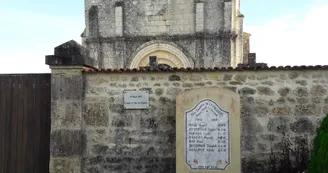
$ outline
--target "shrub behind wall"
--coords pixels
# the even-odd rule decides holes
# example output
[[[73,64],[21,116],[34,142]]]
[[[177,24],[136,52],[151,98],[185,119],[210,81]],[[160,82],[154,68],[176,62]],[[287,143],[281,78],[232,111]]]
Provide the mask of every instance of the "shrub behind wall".
[[[307,172],[312,173],[328,173],[328,114],[323,120],[317,132],[317,134],[313,142],[313,150],[311,155],[311,159],[309,171]]]

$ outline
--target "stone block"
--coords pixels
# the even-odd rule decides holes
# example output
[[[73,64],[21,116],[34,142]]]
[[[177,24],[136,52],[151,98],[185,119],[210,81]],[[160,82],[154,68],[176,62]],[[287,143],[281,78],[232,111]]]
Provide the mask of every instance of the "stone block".
[[[313,123],[306,117],[302,117],[302,118],[297,119],[295,122],[290,124],[290,128],[293,132],[298,133],[302,133],[300,134],[305,133],[314,134],[315,130],[315,127]]]
[[[318,105],[312,104],[303,104],[299,105],[296,105],[295,108],[295,115],[298,116],[304,116],[319,115],[321,111],[320,112],[320,107]]]
[[[181,77],[177,75],[173,75],[169,76],[169,81],[181,81]]]
[[[269,76],[264,74],[260,74],[257,76],[257,80],[264,80],[269,78]]]
[[[175,87],[180,87],[181,84],[178,82],[174,82],[173,85]]]
[[[83,78],[81,74],[63,75],[65,74],[52,74],[51,81],[52,86],[51,89],[51,95],[53,100],[78,100],[82,99],[83,91]]]
[[[252,88],[248,87],[244,87],[240,89],[239,90],[239,94],[244,95],[251,95],[256,93],[256,90]]]
[[[204,87],[205,86],[205,82],[196,82],[194,83],[195,87]]]
[[[120,115],[122,116],[117,116],[113,117],[113,119],[111,125],[115,127],[130,127],[132,125],[133,117],[130,115]]]
[[[89,165],[98,165],[105,162],[104,157],[102,156],[94,156],[96,157],[92,157],[85,160],[87,161],[85,163]]]
[[[99,166],[94,166],[96,167],[91,167],[85,168],[85,171],[83,172],[88,173],[100,173],[101,172]]]
[[[300,73],[298,72],[290,72],[289,75],[290,80],[291,79],[295,79],[300,76]]]
[[[88,102],[84,103],[83,112],[83,114],[84,120],[87,125],[94,126],[108,126],[109,122],[109,115],[108,104],[104,103],[97,102],[95,103],[86,103]]]
[[[230,81],[229,84],[232,85],[242,85],[244,83],[237,81]]]
[[[241,150],[244,152],[249,152],[254,153],[255,151],[256,144],[258,140],[256,136],[257,135],[251,134],[246,134],[248,135],[242,134],[241,139]]]
[[[305,104],[309,102],[309,99],[306,97],[296,97],[297,103],[300,104]]]
[[[317,104],[321,103],[323,99],[320,97],[312,97],[312,99],[311,99],[313,103],[317,103]]]
[[[247,75],[237,74],[239,75],[235,75],[234,79],[235,77],[235,80],[242,82],[246,82],[247,78]]]
[[[325,94],[326,94],[327,90],[324,86],[320,85],[316,85],[311,88],[311,92],[310,93],[314,96],[321,96]]]
[[[108,137],[108,132],[104,129],[91,129],[87,131],[87,137],[88,143],[100,143],[104,140],[107,135]]]
[[[268,123],[267,126],[268,131],[273,132],[277,132],[281,133],[283,132],[285,133],[289,131],[289,120],[290,122],[289,118],[285,117],[273,117],[275,118],[270,118]]]
[[[134,76],[131,78],[131,82],[138,82],[139,80],[140,79],[136,76]]]
[[[90,58],[90,54],[89,50],[84,47],[73,40],[71,40],[61,45],[57,46],[54,51],[54,55],[50,55],[46,56],[46,64],[52,66],[72,66],[76,65],[94,67],[95,63],[94,59]]]
[[[141,88],[138,90],[143,91],[148,91],[149,95],[153,94],[153,88]]]
[[[258,120],[254,117],[250,116],[246,116],[241,118],[242,126],[242,131],[243,135],[247,134],[252,135],[254,135],[258,133],[263,132],[263,130],[262,126]]]
[[[294,98],[288,97],[287,98],[288,102],[292,104],[294,104],[296,101]]]
[[[155,90],[155,94],[158,96],[159,96],[163,95],[164,91],[164,89],[162,88],[158,88]]]
[[[300,85],[305,86],[307,85],[307,80],[296,80],[295,83]]]
[[[55,130],[51,132],[50,139],[50,152],[52,157],[72,157],[76,156],[77,157],[81,156],[83,147],[86,143],[83,138],[82,133],[80,130]]]
[[[267,85],[272,86],[274,85],[274,82],[270,81],[265,81],[260,83],[263,85]]]
[[[81,162],[80,158],[51,158],[50,161],[50,165],[49,172],[52,173],[80,173],[80,170]]]
[[[258,117],[263,117],[267,116],[269,112],[269,108],[265,106],[256,106],[255,109],[255,115],[260,116]]]
[[[171,115],[163,117],[158,118],[160,119],[159,120],[158,124],[161,125],[169,125],[175,127],[176,119],[176,117]]]
[[[254,158],[257,156],[252,156],[250,157],[242,158],[242,167],[243,173],[260,173],[264,171],[265,170],[267,170],[268,164],[266,160],[262,160],[259,158]]]
[[[278,140],[279,137],[277,135],[270,133],[266,134],[262,134],[261,137],[263,140],[270,141],[274,141]]]
[[[278,92],[280,95],[280,96],[284,97],[288,95],[290,93],[291,89],[287,87],[283,87],[285,88],[280,88],[278,91]]]
[[[298,97],[307,97],[308,95],[308,91],[306,87],[298,87],[294,90],[294,94]]]
[[[109,110],[114,113],[118,113],[121,114],[125,112],[124,107],[122,104],[118,104],[116,103],[114,104],[110,104],[109,106]]]
[[[275,90],[274,92],[270,87],[260,86],[258,88],[257,86],[258,93],[262,95],[266,95],[271,96],[275,94]]]
[[[66,128],[68,127],[73,128],[77,128],[81,126],[82,114],[82,105],[81,101],[53,101],[51,105],[51,120],[52,128]]]
[[[146,118],[141,118],[140,125],[141,128],[155,129],[159,126],[158,125],[156,118],[150,118],[144,119]]]
[[[286,103],[286,99],[282,97],[281,97],[275,101],[279,104],[285,104]]]
[[[182,89],[178,88],[168,88],[166,92],[167,95],[177,95],[182,92]]]
[[[276,107],[272,109],[272,114],[275,115],[291,115],[292,112],[290,107],[284,106],[286,107]]]
[[[194,86],[194,84],[192,83],[184,83],[183,82],[182,87],[186,88],[190,88]],[[328,102],[328,101],[327,100],[327,102]]]

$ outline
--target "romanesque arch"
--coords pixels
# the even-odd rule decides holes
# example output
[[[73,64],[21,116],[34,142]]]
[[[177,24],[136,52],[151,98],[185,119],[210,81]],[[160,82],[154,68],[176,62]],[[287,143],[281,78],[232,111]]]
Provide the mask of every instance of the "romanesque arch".
[[[189,59],[182,51],[178,46],[173,43],[160,41],[153,41],[146,43],[139,47],[132,56],[132,60],[130,64],[129,68],[134,69],[132,68],[137,68],[145,66],[148,66],[149,62],[149,56],[156,56],[157,58],[158,64],[163,64],[167,65],[171,67],[176,67],[180,68],[182,67],[186,68],[189,67],[193,67],[193,64]]]

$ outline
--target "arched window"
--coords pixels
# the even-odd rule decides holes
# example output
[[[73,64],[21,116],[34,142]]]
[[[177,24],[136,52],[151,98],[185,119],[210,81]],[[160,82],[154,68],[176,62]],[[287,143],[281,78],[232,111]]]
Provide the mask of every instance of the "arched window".
[[[181,49],[172,43],[162,42],[148,42],[141,46],[136,50],[132,56],[132,61],[129,66],[132,70],[134,68],[145,67],[149,65],[149,57],[154,56],[158,57],[157,58],[157,64],[163,64],[162,66],[165,68],[172,67],[172,68],[176,67],[178,68],[185,67],[183,68],[191,67],[193,66],[191,61],[189,61],[188,57],[183,53]]]
[[[163,69],[170,69],[172,67],[170,65],[166,64],[158,64],[158,68]]]

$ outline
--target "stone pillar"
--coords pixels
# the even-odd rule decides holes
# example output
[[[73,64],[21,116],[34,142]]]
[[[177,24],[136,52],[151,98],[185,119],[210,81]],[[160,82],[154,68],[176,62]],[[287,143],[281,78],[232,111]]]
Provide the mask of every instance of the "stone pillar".
[[[248,64],[250,49],[250,38],[251,34],[244,32],[243,35],[243,43],[244,41],[243,46],[243,62],[241,63],[245,64]]]
[[[231,7],[231,33],[235,35],[237,35],[238,33],[237,28],[236,30],[237,22],[237,12],[236,1],[234,0],[232,1],[225,1],[225,6],[229,7],[230,5]],[[236,67],[237,62],[236,55],[236,40],[237,42],[236,36],[234,36],[231,40],[231,64],[229,64],[233,67]]]
[[[83,130],[82,104],[83,100],[83,90],[84,84],[82,70],[83,67],[93,67],[93,60],[88,55],[88,51],[83,47],[74,41],[70,41],[55,48],[55,55],[46,56],[46,64],[50,66],[51,70],[51,124],[50,147],[50,173],[60,173],[64,172],[79,173],[82,171],[82,159],[85,142],[85,138]]]
[[[237,17],[237,26],[236,31],[237,29],[237,36],[238,34],[236,41],[236,61],[234,65],[235,68],[237,65],[237,64],[243,63],[243,43],[244,45],[243,40],[243,20],[244,16],[241,14],[240,13]]]
[[[256,54],[254,53],[249,53],[248,56],[248,63],[246,64],[252,65],[252,66],[256,64]]]

